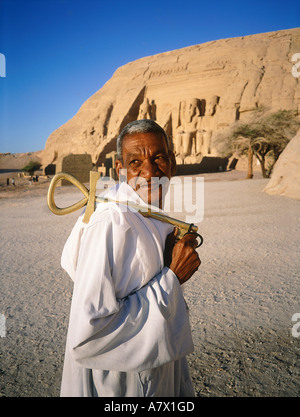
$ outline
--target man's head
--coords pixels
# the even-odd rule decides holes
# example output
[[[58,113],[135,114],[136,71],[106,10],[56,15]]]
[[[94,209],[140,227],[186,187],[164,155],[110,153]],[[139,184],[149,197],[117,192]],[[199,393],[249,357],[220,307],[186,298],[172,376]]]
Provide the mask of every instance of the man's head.
[[[128,183],[140,196],[147,203],[162,206],[163,197],[162,182],[162,178],[169,180],[176,170],[176,165],[174,153],[169,148],[169,142],[165,132],[157,123],[152,120],[147,119],[130,122],[121,132],[117,140],[117,147],[118,159],[116,162],[116,172],[120,178],[120,169],[127,169],[126,176]]]

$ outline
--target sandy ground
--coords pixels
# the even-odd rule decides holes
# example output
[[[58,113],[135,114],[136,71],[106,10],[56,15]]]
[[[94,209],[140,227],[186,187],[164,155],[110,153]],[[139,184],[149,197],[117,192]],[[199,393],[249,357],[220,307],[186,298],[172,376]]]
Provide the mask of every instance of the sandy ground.
[[[265,194],[261,191],[268,182],[257,174],[253,180],[244,180],[244,173],[234,172],[205,175],[205,216],[199,227],[205,241],[199,252],[202,262],[200,269],[184,287],[185,295],[189,307],[195,351],[188,357],[196,395],[205,397],[226,396],[300,396],[300,337],[292,336],[292,316],[300,311],[300,201]],[[30,186],[26,180],[18,180],[15,173],[16,187],[5,185],[6,174],[0,174],[0,257],[1,261],[0,282],[0,317],[6,324],[5,334],[2,326],[0,341],[0,396],[15,397],[54,397],[59,395],[61,377],[72,289],[72,282],[60,266],[60,258],[63,246],[79,213],[55,217],[46,206],[46,194],[49,183],[46,179]],[[63,187],[57,190],[57,201],[67,205],[81,196],[70,187]]]

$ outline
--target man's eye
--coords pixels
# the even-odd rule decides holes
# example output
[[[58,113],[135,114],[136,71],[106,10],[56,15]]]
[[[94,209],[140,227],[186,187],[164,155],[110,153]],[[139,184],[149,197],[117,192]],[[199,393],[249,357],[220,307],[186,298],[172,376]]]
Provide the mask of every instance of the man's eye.
[[[158,163],[167,161],[167,158],[165,156],[161,155],[160,155],[156,157],[155,159],[156,163],[157,161]]]
[[[138,166],[140,163],[140,161],[136,159],[132,160],[129,164],[131,166]]]

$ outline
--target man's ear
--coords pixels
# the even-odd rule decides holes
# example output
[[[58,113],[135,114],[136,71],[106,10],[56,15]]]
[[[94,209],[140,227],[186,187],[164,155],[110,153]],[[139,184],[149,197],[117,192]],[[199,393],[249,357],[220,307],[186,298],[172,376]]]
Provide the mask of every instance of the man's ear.
[[[127,172],[123,167],[123,164],[121,160],[120,161],[119,159],[115,161],[115,166],[116,172],[120,182],[125,181],[126,181],[127,177],[126,171]],[[123,173],[122,171],[123,169]]]
[[[171,176],[174,176],[176,172],[177,168],[176,160],[175,155],[173,151],[170,151],[170,155],[171,165]]]
[[[117,159],[115,162],[115,166],[116,172],[118,176],[119,180],[120,178],[120,171],[123,167],[123,165],[121,161],[122,160]]]

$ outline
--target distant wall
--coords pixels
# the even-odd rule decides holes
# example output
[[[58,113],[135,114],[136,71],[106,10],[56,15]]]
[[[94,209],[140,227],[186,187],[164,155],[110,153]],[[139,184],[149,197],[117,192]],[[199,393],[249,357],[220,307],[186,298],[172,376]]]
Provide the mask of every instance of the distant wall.
[[[202,173],[217,172],[226,171],[228,163],[228,158],[214,157],[203,157],[200,163],[196,164],[187,164],[177,165],[176,175],[194,175]]]
[[[55,167],[55,173],[62,172],[66,172],[76,177],[80,182],[84,183],[88,183],[90,179],[90,171],[94,169],[92,161],[91,155],[87,154],[72,154],[58,159],[57,163]],[[60,185],[71,185],[67,180],[62,180]],[[50,164],[52,169],[54,164]]]

